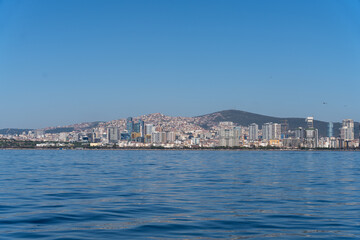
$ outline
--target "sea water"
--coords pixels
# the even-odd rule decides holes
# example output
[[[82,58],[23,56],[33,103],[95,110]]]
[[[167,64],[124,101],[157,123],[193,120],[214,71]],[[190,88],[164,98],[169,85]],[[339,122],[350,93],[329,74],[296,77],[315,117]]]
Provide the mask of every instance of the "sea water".
[[[0,150],[0,239],[205,239],[305,239],[349,239],[360,238],[360,152],[273,151],[119,151],[29,150]]]

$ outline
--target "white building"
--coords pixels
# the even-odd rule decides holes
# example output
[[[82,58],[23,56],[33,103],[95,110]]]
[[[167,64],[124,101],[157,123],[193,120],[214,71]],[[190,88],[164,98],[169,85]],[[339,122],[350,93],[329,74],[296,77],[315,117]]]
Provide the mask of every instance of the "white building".
[[[344,119],[342,122],[342,128],[340,128],[340,135],[341,139],[346,140],[354,140],[354,121],[351,119]]]
[[[145,135],[151,135],[154,130],[154,128],[153,124],[146,124],[145,127]]]
[[[273,123],[272,126],[272,138],[270,139],[275,140],[280,140],[281,138],[281,124],[275,123]]]
[[[61,132],[59,135],[59,141],[64,142],[68,141],[68,136],[69,134],[65,132]]]
[[[269,122],[271,123],[265,123],[262,127],[263,140],[280,140],[281,138],[281,124],[275,123]]]
[[[154,131],[151,135],[151,143],[158,144],[172,143],[175,141],[175,135],[172,131],[170,135],[169,132],[163,132]],[[168,142],[168,137],[170,138]]]
[[[166,142],[169,143],[173,143],[175,140],[175,133],[173,132],[166,132]]]
[[[258,134],[258,125],[254,123],[252,123],[249,127],[249,140],[254,141],[258,140],[259,135]]]
[[[117,143],[120,139],[120,135],[119,128],[117,127],[108,127],[107,130],[107,137],[108,143]]]
[[[219,145],[223,147],[231,147],[238,146],[239,144],[239,140],[238,131],[237,131],[233,128],[227,129],[229,128],[223,128],[223,126],[220,130],[219,135]]]
[[[318,137],[318,129],[312,128],[305,130],[305,136],[304,147],[311,148],[317,148],[319,146]]]

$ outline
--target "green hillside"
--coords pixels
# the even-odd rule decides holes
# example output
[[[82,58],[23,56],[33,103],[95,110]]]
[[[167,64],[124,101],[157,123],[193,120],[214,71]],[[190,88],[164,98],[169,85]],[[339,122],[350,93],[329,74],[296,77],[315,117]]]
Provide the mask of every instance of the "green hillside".
[[[286,119],[290,130],[293,130],[299,127],[305,128],[306,126],[305,118],[282,118],[269,116],[258,114],[237,110],[226,110],[222,111],[213,113],[200,116],[198,117],[201,118],[208,119],[212,119],[212,121],[217,123],[223,121],[231,121],[239,125],[246,126],[250,125],[251,123],[255,123],[259,125],[259,129],[265,123],[271,122],[276,123],[283,123]],[[316,120],[314,122],[314,127],[319,129],[319,136],[327,136],[328,132],[328,122]],[[340,133],[339,128],[341,127],[341,123],[334,123],[334,127],[333,132],[334,132],[334,136],[338,136]],[[359,136],[359,124],[357,121],[355,124],[355,136]],[[208,122],[207,125],[210,126],[212,122]]]
[[[22,134],[23,132],[28,133],[28,132],[34,130],[32,129],[19,129],[11,128],[8,128],[4,129],[0,129],[0,134],[5,135],[11,135],[18,134]]]

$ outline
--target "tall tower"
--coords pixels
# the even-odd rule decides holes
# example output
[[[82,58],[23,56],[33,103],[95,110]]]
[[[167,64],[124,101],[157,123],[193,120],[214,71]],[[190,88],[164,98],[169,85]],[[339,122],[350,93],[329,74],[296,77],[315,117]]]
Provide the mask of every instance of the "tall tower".
[[[331,122],[329,122],[328,127],[328,136],[329,138],[333,137],[333,123]]]
[[[341,139],[348,140],[354,140],[354,121],[351,119],[344,119],[342,122],[342,128],[340,129],[341,135]]]
[[[141,137],[144,137],[145,135],[145,125],[143,120],[142,122],[141,118],[138,122],[139,126],[139,131],[141,135]]]
[[[314,117],[307,117],[305,120],[307,124],[307,128],[310,129],[314,128]]]
[[[262,125],[262,132],[263,140],[271,140],[272,138],[272,132],[273,134],[272,127],[272,123],[266,123]]]
[[[273,123],[272,126],[272,138],[270,139],[277,139],[277,140],[281,139],[281,124],[275,123]]]
[[[146,124],[145,127],[145,135],[151,135],[153,131],[154,126],[152,125],[154,124]]]
[[[134,123],[132,117],[128,117],[127,119],[126,128],[128,132],[128,134],[132,135],[130,134],[133,132],[134,128]]]
[[[281,138],[281,124],[275,123],[269,122],[271,123],[266,123],[262,126],[263,140],[280,140]]]
[[[249,127],[249,140],[258,140],[258,125],[256,123],[252,123]]]
[[[117,127],[108,127],[107,130],[107,138],[109,143],[116,143],[120,138],[119,132],[119,128]]]
[[[307,117],[306,119],[307,127],[305,130],[305,139],[304,146],[310,148],[317,148],[318,146],[318,129],[315,129],[314,126],[314,117]]]

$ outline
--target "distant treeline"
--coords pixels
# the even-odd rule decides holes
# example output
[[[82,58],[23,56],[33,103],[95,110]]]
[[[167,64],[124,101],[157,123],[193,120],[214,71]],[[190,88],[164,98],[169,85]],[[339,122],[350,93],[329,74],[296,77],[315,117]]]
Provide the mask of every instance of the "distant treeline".
[[[18,135],[23,133],[24,131],[26,134],[30,131],[33,131],[33,129],[20,129],[9,128],[5,129],[0,129],[0,134],[5,135],[13,135],[18,134]]]
[[[19,149],[27,148],[31,148],[29,149],[35,148],[37,143],[41,143],[40,142],[32,141],[22,141],[10,139],[0,139],[0,148],[21,148]]]

